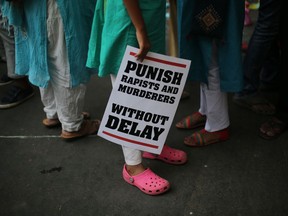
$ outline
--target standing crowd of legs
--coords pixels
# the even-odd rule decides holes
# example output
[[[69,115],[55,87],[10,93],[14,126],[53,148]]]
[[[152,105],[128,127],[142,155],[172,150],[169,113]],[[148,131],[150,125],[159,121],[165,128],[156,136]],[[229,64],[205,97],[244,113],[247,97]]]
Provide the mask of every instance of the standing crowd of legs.
[[[92,120],[89,113],[84,111],[86,88],[91,76],[96,74],[100,77],[110,76],[113,87],[127,44],[139,48],[136,58],[142,62],[149,51],[166,55],[166,0],[88,0],[62,1],[50,0],[44,1],[34,0],[28,1],[16,0],[8,1],[0,0],[1,7],[0,22],[0,37],[4,46],[8,74],[1,76],[0,85],[12,85],[0,100],[0,109],[11,108],[20,104],[33,96],[38,87],[46,116],[41,123],[47,127],[61,127],[61,139],[69,141],[97,133],[101,122],[99,119]],[[268,120],[259,127],[260,136],[266,139],[276,138],[286,130],[288,125],[288,99],[284,88],[288,78],[285,59],[287,59],[287,45],[283,23],[284,11],[281,6],[281,0],[260,0],[259,15],[243,61],[242,46],[243,27],[252,24],[248,17],[247,1],[224,0],[218,0],[215,4],[228,3],[227,9],[221,12],[205,8],[197,15],[195,11],[202,0],[170,0],[172,18],[170,35],[173,36],[174,43],[169,44],[174,56],[193,60],[189,73],[189,80],[200,82],[200,102],[198,111],[194,112],[180,120],[175,126],[179,129],[200,129],[183,140],[185,145],[191,147],[202,147],[230,139],[229,128],[230,124],[228,104],[228,93],[234,93],[233,102],[257,113],[273,116]],[[184,151],[169,147],[165,143],[162,152],[158,155],[132,148],[122,146],[125,163],[122,172],[124,180],[149,195],[157,195],[166,192],[170,187],[169,181],[159,176],[143,164],[142,158],[155,159],[176,165],[186,164],[188,158]],[[221,38],[191,31],[192,21],[196,16],[200,24],[215,30],[221,25]],[[277,89],[280,98],[275,105],[263,96],[262,92]],[[214,18],[207,24],[207,16]],[[181,95],[187,97],[187,91]]]

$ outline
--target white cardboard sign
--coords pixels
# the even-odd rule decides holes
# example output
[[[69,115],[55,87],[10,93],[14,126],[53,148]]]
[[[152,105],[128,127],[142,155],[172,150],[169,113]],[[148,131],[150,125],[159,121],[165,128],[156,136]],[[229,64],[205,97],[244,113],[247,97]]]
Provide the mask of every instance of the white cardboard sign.
[[[135,55],[139,50],[128,45],[120,67],[99,129],[98,135],[108,140],[117,144],[157,154],[161,153],[164,144],[173,121],[187,77],[191,61],[150,52],[149,52],[143,62],[136,61]]]

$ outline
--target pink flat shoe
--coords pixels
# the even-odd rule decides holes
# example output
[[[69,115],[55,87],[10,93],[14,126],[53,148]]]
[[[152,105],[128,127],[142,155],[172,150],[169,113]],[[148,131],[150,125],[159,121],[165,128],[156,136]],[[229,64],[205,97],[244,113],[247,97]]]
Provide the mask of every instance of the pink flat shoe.
[[[187,154],[183,151],[172,148],[166,145],[165,144],[160,155],[155,154],[147,152],[144,152],[142,156],[144,158],[153,159],[157,159],[165,162],[171,164],[178,165],[183,164],[187,162]]]
[[[125,181],[130,184],[139,188],[140,190],[146,194],[151,195],[158,195],[163,193],[167,191],[170,187],[170,183],[166,180],[160,177],[153,172],[148,168],[143,172],[139,174],[134,176],[130,176],[126,169],[126,165],[124,165],[122,174]]]

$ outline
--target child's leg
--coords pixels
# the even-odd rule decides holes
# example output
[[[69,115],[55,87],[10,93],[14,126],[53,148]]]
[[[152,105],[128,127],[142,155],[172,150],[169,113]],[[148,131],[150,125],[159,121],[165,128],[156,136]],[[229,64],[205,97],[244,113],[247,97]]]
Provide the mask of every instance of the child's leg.
[[[150,195],[156,195],[161,194],[167,191],[170,187],[170,183],[166,180],[157,175],[148,168],[145,168],[142,163],[142,151],[123,146],[122,145],[123,155],[124,153],[125,164],[122,171],[122,175],[125,181],[130,184],[137,187],[138,188],[143,192]],[[114,85],[116,78],[116,76],[112,75],[111,76],[112,87]]]
[[[145,169],[143,165],[142,164],[142,151],[135,149],[130,148],[123,146],[122,145],[123,155],[124,153],[124,158],[127,170],[130,175],[136,175],[144,171]],[[114,75],[113,75],[110,76],[112,85],[113,87],[116,80],[116,76]]]
[[[127,147],[123,146],[122,149],[123,149],[124,157],[126,164],[131,166],[140,164],[141,162],[142,164],[142,159],[141,152],[140,150],[134,149]]]
[[[144,171],[145,169],[143,165],[142,164],[142,151],[135,149],[130,148],[128,147],[122,146],[122,148],[126,165],[126,168],[129,174],[132,175],[136,175]]]

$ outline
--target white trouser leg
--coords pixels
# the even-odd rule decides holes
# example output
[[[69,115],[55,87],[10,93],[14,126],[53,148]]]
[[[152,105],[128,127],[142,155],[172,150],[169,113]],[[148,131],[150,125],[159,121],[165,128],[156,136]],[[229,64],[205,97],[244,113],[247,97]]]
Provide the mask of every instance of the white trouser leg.
[[[82,113],[84,106],[84,102],[86,89],[86,85],[81,85],[73,88],[69,88],[57,85],[50,82],[47,88],[40,88],[41,98],[47,118],[54,119],[58,117],[62,125],[62,129],[69,132],[78,131],[81,127],[83,119]]]
[[[125,163],[128,165],[137,165],[142,163],[142,151],[135,149],[123,146],[122,145],[122,149],[124,157]],[[114,85],[116,78],[114,75],[111,75],[112,86]]]
[[[86,86],[82,84],[76,87],[71,87],[70,67],[66,45],[64,27],[62,19],[58,9],[57,2],[54,0],[47,0],[47,29],[48,51],[48,66],[51,79],[48,88],[40,90],[43,103],[45,107],[44,110],[48,118],[54,118],[58,117],[62,125],[62,129],[69,132],[78,131],[81,127],[83,119],[82,113],[84,106],[84,102],[86,90]]]
[[[137,165],[142,163],[142,152],[139,150],[123,146],[122,147],[125,163],[128,165]]]
[[[217,59],[217,47],[213,46],[212,60],[211,65],[209,69],[208,76],[208,85],[201,82],[200,89],[200,107],[199,112],[207,116],[207,120],[205,126],[205,130],[210,132],[217,131],[227,128],[230,124],[228,112],[228,108],[227,93],[221,92],[220,88],[220,84],[219,69]]]
[[[49,74],[53,83],[59,85],[67,87],[71,87],[70,67],[67,48],[66,43],[64,28],[62,18],[58,9],[57,2],[56,0],[47,0],[47,41],[48,39],[47,51]]]
[[[62,125],[62,129],[69,132],[76,131],[77,131],[81,128],[82,120],[83,122],[83,117],[82,112],[84,108],[85,95],[86,91],[86,85],[80,85],[76,87],[71,88],[63,87],[58,85],[54,85],[56,86],[53,86],[55,99],[57,107],[57,109],[58,117]]]
[[[54,119],[58,118],[56,104],[54,96],[54,92],[52,87],[50,83],[49,84],[47,88],[39,88],[40,90],[41,99],[44,106],[44,112],[46,113],[46,117],[49,119]]]

